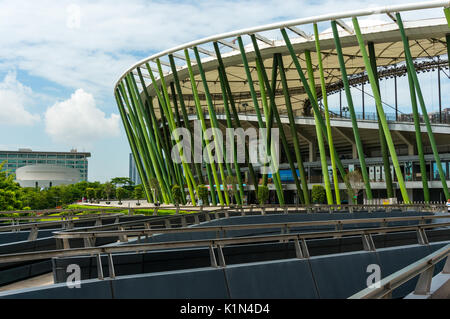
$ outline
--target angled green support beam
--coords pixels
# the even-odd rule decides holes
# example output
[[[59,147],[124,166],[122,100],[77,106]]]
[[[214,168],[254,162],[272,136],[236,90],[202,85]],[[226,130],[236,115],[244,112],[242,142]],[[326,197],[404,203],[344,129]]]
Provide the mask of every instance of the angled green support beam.
[[[361,54],[362,54],[366,70],[368,75],[375,101],[379,117],[382,124],[383,131],[387,142],[394,168],[396,173],[399,186],[403,199],[405,203],[410,203],[409,197],[406,189],[405,182],[403,178],[403,174],[399,164],[394,144],[391,136],[390,131],[383,108],[381,98],[375,77],[369,59],[365,45],[364,40],[361,33],[358,21],[356,17],[352,19],[354,28],[359,45]]]
[[[148,147],[152,149],[154,153],[160,168],[165,184],[167,195],[171,201],[172,197],[170,191],[170,181],[169,176],[162,157],[160,155],[161,153],[156,150],[155,143],[155,138],[151,129],[147,130],[145,120],[146,118],[144,108],[144,104],[141,99],[134,77],[130,73],[126,79],[127,87],[131,97],[132,97],[131,104],[136,112],[136,116],[137,118],[136,123],[138,124],[142,134],[147,142],[148,143],[146,148],[144,147],[145,154],[142,155],[149,156]]]
[[[377,118],[379,130],[379,136],[384,169],[385,171],[385,179],[387,194],[388,198],[393,198],[394,196],[393,184],[392,179],[390,166],[388,145],[387,144],[386,138],[384,134],[380,117],[378,113],[378,108],[377,110],[378,117]],[[371,66],[379,94],[381,95],[379,87],[379,83],[377,67],[376,58],[375,47],[373,42],[368,42],[369,56]]]
[[[143,167],[136,144],[132,131],[130,124],[126,116],[122,100],[121,99],[120,94],[118,89],[116,89],[115,92],[116,103],[117,103],[121,117],[126,133],[133,156],[135,160],[136,166],[143,185],[148,202],[155,202],[153,198],[152,194],[149,188],[147,175]]]
[[[258,120],[258,124],[260,129],[264,128],[268,128],[270,124],[271,115],[266,113],[268,113],[267,107],[264,111],[266,119],[266,127],[264,126],[255,89],[248,62],[245,50],[242,39],[239,35],[237,38],[238,42],[242,60],[246,74],[247,79],[255,111]],[[280,203],[284,202],[284,199],[279,182],[277,174],[273,174],[274,178],[274,183],[276,190],[278,199]],[[263,185],[267,186],[268,177],[267,174],[263,174]],[[266,144],[266,152],[268,156],[271,156],[270,144]],[[263,93],[265,98],[265,91],[264,85],[260,87],[262,95]],[[269,139],[270,135],[271,134],[267,134]],[[270,128],[266,131],[270,131],[271,127]],[[257,76],[260,77],[260,74]]]
[[[225,189],[226,178],[224,169],[223,162],[227,163],[226,154],[223,154],[223,148],[220,143],[222,142],[220,137],[216,135],[216,131],[219,127],[216,114],[214,108],[208,85],[197,46],[193,48],[198,68],[203,85],[207,102],[208,113],[210,118],[210,125],[212,129],[214,142],[216,150],[215,149],[218,160],[217,163],[219,168],[220,176],[221,174],[222,185],[224,185],[224,195],[226,204],[230,206],[230,199],[228,193]],[[220,184],[216,186],[220,189]]]
[[[275,94],[278,65],[279,60],[276,54],[273,59],[272,76],[272,84],[270,84],[268,78],[260,52],[256,39],[255,35],[252,35],[252,40],[256,55],[258,72],[262,78],[259,79],[260,83],[260,88],[264,86],[268,88],[267,91],[269,97],[271,114],[269,114],[269,117],[274,116],[278,127],[280,136],[285,154],[288,160],[292,175],[294,179],[296,185],[297,193],[302,195],[302,189],[290,151],[285,134],[281,120],[275,102]],[[280,181],[279,173],[277,171],[277,174],[272,174]],[[278,182],[280,187],[281,190],[281,183]],[[269,139],[269,143],[271,143]]]
[[[226,92],[233,116],[234,121],[237,128],[242,128],[238,113],[235,104],[234,99],[228,79],[228,77],[223,62],[218,44],[214,41],[214,47],[216,55],[219,65],[219,69],[222,71],[223,81],[225,85]],[[248,168],[249,172],[249,176],[253,183],[255,190],[255,194],[257,193],[258,185],[258,181],[256,177],[252,163],[249,160],[249,152],[247,144],[244,141],[245,159],[245,163]]]
[[[327,131],[327,137],[330,155],[332,170],[333,181],[335,192],[336,204],[341,204],[340,195],[339,183],[337,171],[336,164],[333,139],[331,127],[329,110],[328,105],[328,97],[326,87],[324,72],[321,50],[317,23],[313,23],[315,42],[317,58],[318,58],[318,63],[320,79],[323,103],[324,107],[325,118]],[[314,89],[312,93],[316,92]],[[321,130],[319,127],[319,131]]]
[[[291,101],[289,93],[289,89],[284,68],[283,60],[281,54],[277,54],[278,60],[278,64],[280,73],[280,77],[288,115],[290,129],[293,141],[295,154],[297,162],[297,166],[299,170],[300,178],[302,186],[302,193],[299,193],[300,198],[302,203],[306,204],[306,205],[310,204],[310,200],[308,187],[306,177],[306,173],[304,168],[303,161],[301,156],[300,147],[294,115],[293,114]]]
[[[410,69],[408,67],[408,79],[410,92],[411,102],[413,113],[416,140],[421,173],[422,184],[425,202],[429,203],[430,199],[430,195],[429,191],[427,175],[426,164],[424,156],[422,138],[420,122],[420,116],[418,110],[417,100],[415,90],[414,82],[410,73]]]
[[[161,66],[158,59],[158,70],[160,74],[161,87],[163,92],[158,88],[153,72],[148,63],[146,63],[147,70],[151,78],[154,89],[156,93],[161,106],[162,106],[164,114],[168,122],[170,130],[174,133],[175,141],[177,145],[183,168],[191,200],[194,206],[196,206],[194,191],[197,187],[194,180],[191,172],[189,168],[186,163],[186,159],[181,144],[179,136],[176,130],[175,131],[176,126],[174,121],[169,96],[168,98],[167,88],[165,84],[164,77]]]
[[[333,198],[329,176],[328,170],[328,166],[325,147],[321,128],[317,124],[315,127],[316,131],[317,139],[319,150],[322,171],[326,194],[328,204],[331,205],[333,204]],[[319,104],[318,103],[317,95],[315,85],[314,73],[311,59],[311,55],[309,50],[305,50],[305,61],[306,61],[309,84],[313,94],[315,103]],[[318,117],[314,112],[314,117],[316,124],[318,121]]]
[[[144,137],[142,138],[136,137],[135,141],[139,151],[138,153],[144,155],[143,157],[142,157],[146,172],[150,172],[154,170],[156,178],[161,185],[163,201],[169,203],[169,200],[166,193],[165,188],[165,182],[160,170],[159,164],[151,147],[148,148],[148,152],[150,156],[151,163],[150,165],[149,158],[145,155],[146,153],[144,149],[146,141]],[[125,90],[121,82],[118,87],[123,98],[126,104],[127,108],[130,112],[130,118],[131,124],[135,131],[139,130],[137,120],[132,114],[130,102],[126,97],[127,97]]]
[[[401,16],[398,12],[396,16],[402,39],[404,46],[404,50],[406,58],[406,62],[413,80],[418,99],[420,104],[428,135],[431,146],[436,163],[446,199],[450,199],[450,195],[447,184],[445,174],[443,170],[432,129],[422,92],[413,61],[407,37],[404,28]]]
[[[446,40],[447,54],[449,58],[450,56],[450,33],[446,35]],[[448,60],[449,68],[450,70],[450,57]]]
[[[310,101],[314,111],[319,121],[319,122],[315,124],[319,124],[323,132],[326,137],[326,126],[324,121],[320,113],[318,105],[315,101],[307,80],[305,76],[297,56],[285,29],[284,28],[280,30],[285,41],[287,47],[299,76],[301,82]],[[353,193],[352,188],[347,178],[346,172],[338,155],[334,148],[335,157],[337,166],[341,176],[346,186],[347,190],[351,193]]]
[[[203,134],[205,134],[207,128],[202,109],[198,93],[197,86],[194,75],[189,54],[186,48],[184,51],[190,79],[193,94],[196,108],[201,124]],[[209,140],[205,140],[207,153],[209,162],[210,163],[214,181],[216,188],[213,183],[209,185],[211,189],[215,188],[215,193],[216,191],[219,201],[220,205],[224,206],[224,201],[222,192],[220,189],[220,184],[213,155],[212,154]]]
[[[348,78],[344,59],[338,31],[337,28],[336,21],[331,21],[335,45],[340,67],[340,70],[342,75],[342,79],[346,95],[349,110],[352,124],[353,131],[355,139],[358,156],[361,167],[361,171],[366,191],[367,199],[371,200],[373,197],[366,165],[364,152],[362,144],[359,133],[355,111]]]
[[[195,130],[191,126],[189,121],[185,103],[183,98],[183,94],[180,83],[173,55],[169,55],[169,60],[171,65],[172,73],[174,77],[175,86],[179,97],[180,105],[182,113],[185,126],[191,133],[191,152],[195,167],[198,177],[199,184],[205,185],[205,180],[202,173],[201,164],[197,162],[195,157],[194,140]],[[206,170],[207,174],[207,180],[209,185],[213,185],[213,179],[211,166],[209,163],[205,163]],[[210,186],[210,191],[211,199],[213,206],[217,205],[217,202],[214,188]],[[202,143],[202,150],[206,147],[205,141],[201,137]],[[197,112],[197,118],[200,122],[199,114]]]
[[[254,85],[249,66],[243,43],[241,36],[237,37],[239,47],[241,54],[242,60],[246,74],[252,100],[257,118],[258,122],[259,129],[264,128],[264,127],[257,97],[256,92],[254,88]],[[268,181],[267,174],[263,174],[263,185],[266,186]],[[257,193],[257,188],[255,190]]]
[[[274,183],[279,201],[280,205],[284,205],[284,195],[282,189],[279,172],[278,164],[276,161],[275,153],[273,148],[273,144],[271,140],[271,132],[274,113],[274,109],[271,101],[271,108],[267,102],[267,94],[269,94],[269,100],[272,95],[271,93],[272,89],[265,71],[264,65],[260,55],[259,56],[259,51],[255,36],[253,34],[251,37],[255,51],[257,54],[256,61],[255,59],[262,104],[266,121],[266,149],[267,155],[271,158],[270,165],[271,170]],[[279,127],[280,137],[283,127]],[[276,73],[276,67],[273,67],[273,69]],[[276,59],[274,61],[276,64]]]
[[[176,123],[177,123],[177,127],[179,128],[183,127],[179,111],[177,98],[175,90],[175,87],[173,82],[171,82],[170,85],[174,107]],[[179,184],[182,194],[182,203],[185,204],[187,203],[185,201],[186,197],[184,185],[184,180],[181,172],[182,168],[180,168],[180,164],[175,165],[178,182],[178,186]],[[194,165],[194,169],[196,168]]]
[[[236,192],[235,196],[238,204],[241,205],[244,197],[244,190],[241,173],[240,166],[237,159],[237,149],[235,145],[234,137],[231,132],[226,131],[230,134],[228,138],[233,145],[233,161],[237,179],[238,183],[238,188],[239,192]],[[219,66],[218,70],[220,83],[221,87],[222,95],[226,117],[227,127],[229,129],[234,129],[231,118],[231,115],[229,110],[229,106],[228,97],[225,85],[226,80],[222,70],[220,66]],[[232,176],[232,172],[228,172],[229,176]],[[246,145],[243,146],[246,147]]]
[[[166,83],[160,60],[158,58],[156,61],[159,73],[162,93],[162,97],[163,97],[160,101],[165,113],[168,118],[168,123],[170,132],[174,134],[175,142],[177,144],[181,160],[189,191],[190,196],[194,206],[196,205],[195,198],[194,190],[197,190],[196,182],[193,176],[189,166],[187,163],[188,162],[184,153],[184,149],[180,146],[180,138],[176,130],[176,126],[170,100]],[[158,93],[158,89],[155,85],[156,82],[152,72],[151,74],[152,80],[154,84],[155,89]],[[172,141],[172,139],[169,140]]]

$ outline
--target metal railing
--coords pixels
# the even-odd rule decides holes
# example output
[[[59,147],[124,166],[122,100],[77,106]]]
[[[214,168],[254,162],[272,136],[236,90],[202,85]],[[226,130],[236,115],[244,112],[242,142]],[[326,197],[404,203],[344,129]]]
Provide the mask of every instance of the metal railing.
[[[394,232],[416,231],[418,236],[418,242],[422,245],[427,245],[425,229],[437,228],[450,226],[450,223],[441,223],[424,225],[369,228],[350,230],[340,230],[308,233],[288,234],[213,239],[153,243],[83,248],[77,248],[69,249],[0,255],[0,263],[6,263],[32,261],[54,258],[96,255],[98,274],[98,279],[104,279],[101,255],[107,255],[111,278],[115,278],[113,258],[113,253],[121,253],[132,252],[136,253],[154,250],[182,248],[209,247],[211,267],[227,267],[222,248],[228,245],[249,244],[275,242],[282,242],[286,243],[291,241],[294,243],[296,258],[302,259],[306,259],[310,257],[306,241],[307,239],[330,238],[337,238],[347,236],[361,236],[363,244],[364,250],[369,251],[375,251],[376,249],[372,238],[372,234],[380,233],[383,234]],[[217,263],[215,251],[216,249],[219,259]]]
[[[280,229],[280,233],[290,233],[292,228],[308,227],[315,226],[335,226],[335,230],[342,230],[345,225],[349,225],[363,223],[368,223],[379,224],[383,227],[387,227],[389,223],[396,222],[403,222],[416,221],[423,225],[428,221],[443,219],[448,219],[450,216],[421,216],[399,217],[377,218],[364,218],[341,220],[327,220],[317,221],[273,223],[237,225],[206,226],[202,227],[186,227],[186,221],[183,228],[164,228],[155,229],[151,228],[151,222],[145,222],[146,229],[126,229],[122,226],[120,231],[87,231],[81,232],[75,231],[73,232],[59,231],[53,233],[56,239],[62,239],[85,238],[93,239],[103,237],[112,237],[125,238],[131,236],[135,237],[150,236],[157,234],[196,232],[216,232],[218,239],[221,234],[224,238],[228,231],[237,230],[272,229]]]
[[[445,274],[450,274],[450,244],[449,244],[430,255],[394,273],[377,283],[377,286],[373,287],[369,287],[349,297],[349,299],[369,299],[392,298],[393,291],[400,286],[419,275],[420,275],[413,294],[420,295],[426,295],[430,293],[431,284],[433,277],[434,269],[437,263],[447,257],[442,273]]]

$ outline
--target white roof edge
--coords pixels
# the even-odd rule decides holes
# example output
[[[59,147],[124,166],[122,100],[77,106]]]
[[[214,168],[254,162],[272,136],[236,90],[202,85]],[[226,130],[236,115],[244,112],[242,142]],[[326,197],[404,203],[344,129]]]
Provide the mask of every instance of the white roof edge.
[[[360,16],[365,16],[375,14],[380,14],[392,12],[399,12],[442,7],[450,7],[450,0],[437,0],[433,1],[429,1],[399,5],[375,7],[366,9],[349,11],[341,13],[326,14],[308,18],[303,18],[274,23],[255,27],[237,30],[207,37],[186,43],[158,53],[139,61],[126,70],[115,84],[114,90],[116,90],[117,86],[128,73],[137,67],[147,62],[175,52],[206,43],[237,36],[287,27],[332,20],[350,18]]]

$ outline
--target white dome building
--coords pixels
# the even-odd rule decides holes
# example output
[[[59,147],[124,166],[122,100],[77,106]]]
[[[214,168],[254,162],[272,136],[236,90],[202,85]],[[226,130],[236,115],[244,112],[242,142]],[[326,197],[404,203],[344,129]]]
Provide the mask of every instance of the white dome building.
[[[16,180],[20,185],[22,187],[49,187],[63,185],[74,184],[81,181],[80,171],[78,169],[54,165],[39,164],[37,165],[30,165],[19,168],[16,171]]]

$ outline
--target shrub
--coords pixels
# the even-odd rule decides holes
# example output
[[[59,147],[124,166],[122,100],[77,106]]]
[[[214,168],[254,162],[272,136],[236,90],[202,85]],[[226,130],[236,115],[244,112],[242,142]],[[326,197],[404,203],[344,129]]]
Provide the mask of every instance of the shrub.
[[[326,192],[324,187],[320,185],[314,185],[312,189],[312,200],[314,204],[324,204],[325,202],[326,196]]]
[[[122,202],[120,201],[124,198],[126,191],[124,188],[120,187],[116,189],[116,197],[119,201],[120,204]]]
[[[267,201],[269,198],[269,190],[267,186],[264,186],[262,185],[258,187],[258,201],[260,205],[264,205]]]
[[[199,185],[198,188],[198,197],[202,202],[202,206],[209,204],[208,191],[207,187],[204,185]]]
[[[174,199],[176,205],[180,205],[183,201],[181,189],[182,188],[178,185],[173,185],[172,189],[171,190],[173,199]]]

